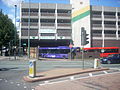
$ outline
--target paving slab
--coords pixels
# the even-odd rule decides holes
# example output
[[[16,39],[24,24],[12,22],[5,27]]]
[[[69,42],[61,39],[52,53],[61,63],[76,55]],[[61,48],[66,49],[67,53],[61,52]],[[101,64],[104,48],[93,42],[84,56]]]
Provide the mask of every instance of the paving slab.
[[[60,68],[52,70],[51,70],[43,72],[37,73],[35,77],[33,78],[32,78],[28,76],[23,76],[23,80],[25,80],[27,82],[32,82],[41,81],[53,79],[63,77],[74,75],[79,74],[87,73],[91,72],[95,72],[100,71],[109,70],[109,68],[101,68],[95,69],[91,68],[87,69],[75,68],[62,68],[58,69]]]

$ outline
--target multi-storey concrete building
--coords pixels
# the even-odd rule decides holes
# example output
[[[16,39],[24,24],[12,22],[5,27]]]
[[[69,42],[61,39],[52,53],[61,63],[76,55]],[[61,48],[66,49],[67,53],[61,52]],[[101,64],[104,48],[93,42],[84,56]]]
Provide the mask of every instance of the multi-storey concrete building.
[[[120,47],[120,7],[114,7],[98,6],[94,6],[90,5],[90,0],[70,0],[70,2],[72,5],[72,29],[73,33],[72,34],[73,36],[74,46],[81,46],[81,28],[84,27],[88,35],[88,39],[89,43],[84,47],[111,47],[116,46]]]
[[[29,4],[30,6],[30,36],[31,46],[60,46],[62,45],[67,46],[70,44],[70,40],[72,39],[74,44],[74,47],[81,47],[81,28],[84,27],[88,35],[89,40],[88,38],[89,43],[84,47],[105,47],[120,46],[120,7],[114,7],[98,6],[94,6],[90,5],[90,0],[70,0],[70,4],[59,4],[35,3],[29,3],[31,4],[26,3],[22,3],[21,6],[21,35],[22,43],[27,43],[28,37],[28,31],[29,25],[28,27],[29,13]]]
[[[100,46],[107,47],[116,46],[120,47],[120,7],[113,7],[97,6],[91,6],[91,34],[92,44],[91,42],[92,47],[102,47]]]
[[[69,4],[56,4],[38,3],[21,3],[20,14],[21,19],[21,23],[20,27],[21,27],[20,37],[23,45],[25,42],[27,45],[28,35],[28,29],[30,32],[30,44],[32,47],[37,46],[59,46],[63,45],[68,46],[70,42],[71,38],[72,31],[71,22],[71,10],[72,6]],[[29,16],[30,18],[30,28],[29,25]],[[29,12],[30,10],[30,14]]]

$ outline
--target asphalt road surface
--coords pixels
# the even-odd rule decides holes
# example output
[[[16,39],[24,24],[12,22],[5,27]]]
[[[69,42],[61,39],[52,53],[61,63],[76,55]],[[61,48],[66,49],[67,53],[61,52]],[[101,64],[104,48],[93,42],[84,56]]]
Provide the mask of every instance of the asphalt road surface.
[[[35,87],[41,83],[43,82],[30,83],[26,83],[28,82],[23,81],[22,77],[28,75],[28,71],[29,61],[25,60],[11,60],[11,61],[3,59],[4,60],[0,60],[0,90],[34,90]],[[82,61],[37,61],[37,72],[43,72],[41,71],[51,70],[57,68],[82,68],[83,66],[83,65]],[[102,65],[102,66],[111,68],[117,70],[115,69],[119,70],[120,68],[120,64],[113,64],[109,65],[105,64],[106,65]],[[88,68],[94,67],[93,66],[93,60],[86,60],[84,64],[85,66],[83,67]]]

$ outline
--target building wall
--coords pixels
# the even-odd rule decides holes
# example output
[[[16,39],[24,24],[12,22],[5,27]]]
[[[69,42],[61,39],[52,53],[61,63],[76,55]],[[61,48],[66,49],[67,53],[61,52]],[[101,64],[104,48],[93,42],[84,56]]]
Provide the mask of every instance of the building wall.
[[[70,0],[70,2],[72,5],[72,29],[73,33],[72,31],[73,38],[72,36],[74,44],[75,47],[81,47],[81,28],[84,27],[87,33],[88,34],[89,34],[88,38],[90,39],[88,39],[89,43],[83,47],[90,47],[91,45],[91,35],[90,30],[91,32],[90,25],[90,5],[89,0]]]
[[[54,40],[52,41],[56,40],[63,41],[63,40],[70,41],[71,39],[72,30],[71,23],[71,8],[72,8],[70,4],[55,4],[39,3],[21,3],[21,11],[20,9],[21,16],[20,14],[21,18],[21,39],[23,39],[22,41],[27,41],[25,40],[24,39],[28,39],[28,35],[29,25],[28,26],[29,18],[29,6],[30,8],[30,38],[31,40],[35,39],[39,41],[37,42],[41,42],[41,40],[48,40],[48,47],[49,45],[49,41]],[[68,43],[67,41],[66,43]]]
[[[85,47],[98,47],[98,46],[102,47],[113,46],[118,46],[119,48],[120,38],[120,7],[115,7],[95,6],[90,6],[89,0],[70,0],[70,4],[51,4],[43,3],[45,4],[31,3],[30,6],[30,22],[31,20],[30,27],[30,39],[33,40],[34,43],[37,42],[36,45],[40,43],[41,44],[45,44],[49,45],[49,42],[52,46],[53,44],[58,45],[69,45],[70,40],[72,39],[74,44],[74,47],[81,47],[81,27],[84,27],[88,35],[89,44],[85,45]],[[24,41],[26,42],[28,38],[28,21],[29,15],[28,11],[29,5],[28,3],[22,3],[21,6],[21,31],[21,35],[22,41]],[[48,43],[48,44],[46,43],[47,41]],[[72,15],[71,13],[72,10]],[[71,36],[72,33],[72,38]]]
[[[120,41],[120,7],[113,7],[97,6],[91,6],[91,31],[92,43],[91,43],[93,47],[96,47],[100,46],[101,47],[116,46],[120,47],[120,43],[119,45]]]

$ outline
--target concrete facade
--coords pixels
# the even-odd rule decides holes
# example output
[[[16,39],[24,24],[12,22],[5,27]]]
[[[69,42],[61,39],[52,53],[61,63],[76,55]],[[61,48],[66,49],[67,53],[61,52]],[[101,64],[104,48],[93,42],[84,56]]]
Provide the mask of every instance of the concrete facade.
[[[36,46],[45,46],[43,45],[49,46],[51,43],[54,46],[59,46],[63,44],[61,43],[65,43],[62,45],[69,45],[70,40],[72,39],[71,36],[72,32],[71,21],[71,5],[69,4],[56,4],[38,3],[21,3],[21,33],[20,31],[21,35],[20,38],[22,39],[22,43],[27,43],[28,36],[29,24],[28,19],[29,21],[29,6],[30,8],[30,37],[31,45]]]
[[[72,29],[73,33],[72,34],[73,36],[74,46],[78,46],[81,47],[81,37],[80,33],[81,31],[81,27],[84,27],[87,33],[88,34],[89,34],[88,38],[89,44],[88,44],[83,47],[110,47],[115,46],[120,47],[120,7],[114,7],[98,6],[91,6],[90,4],[90,0],[70,0],[70,2],[72,5]]]
[[[97,6],[91,6],[91,32],[92,36],[91,34],[92,39],[91,37],[92,41],[91,39],[92,43],[92,47],[110,47],[115,46],[120,47],[120,7],[113,7]]]
[[[88,38],[89,43],[83,47],[91,47],[91,35],[90,31],[91,33],[90,24],[90,1],[88,0],[82,1],[84,0],[75,0],[77,1],[73,0],[70,0],[70,2],[72,5],[72,28],[73,34],[72,32],[73,37],[71,38],[73,38],[74,46],[77,47],[81,47],[81,28],[84,27],[86,31],[87,34],[89,35]]]
[[[71,40],[73,40],[74,47],[81,47],[81,28],[84,27],[88,35],[88,41],[90,42],[83,47],[110,47],[115,46],[120,47],[120,7],[116,7],[96,6],[91,6],[90,4],[90,0],[70,0],[70,4],[57,4],[37,3],[30,3],[30,35],[31,45],[34,44],[34,46],[39,46],[37,45],[44,46],[69,46]],[[21,26],[20,38],[22,39],[22,43],[27,43],[28,35],[28,25],[29,11],[28,13],[29,8],[29,4],[27,3],[21,3],[21,12],[20,10],[21,16],[21,23],[20,28]]]

